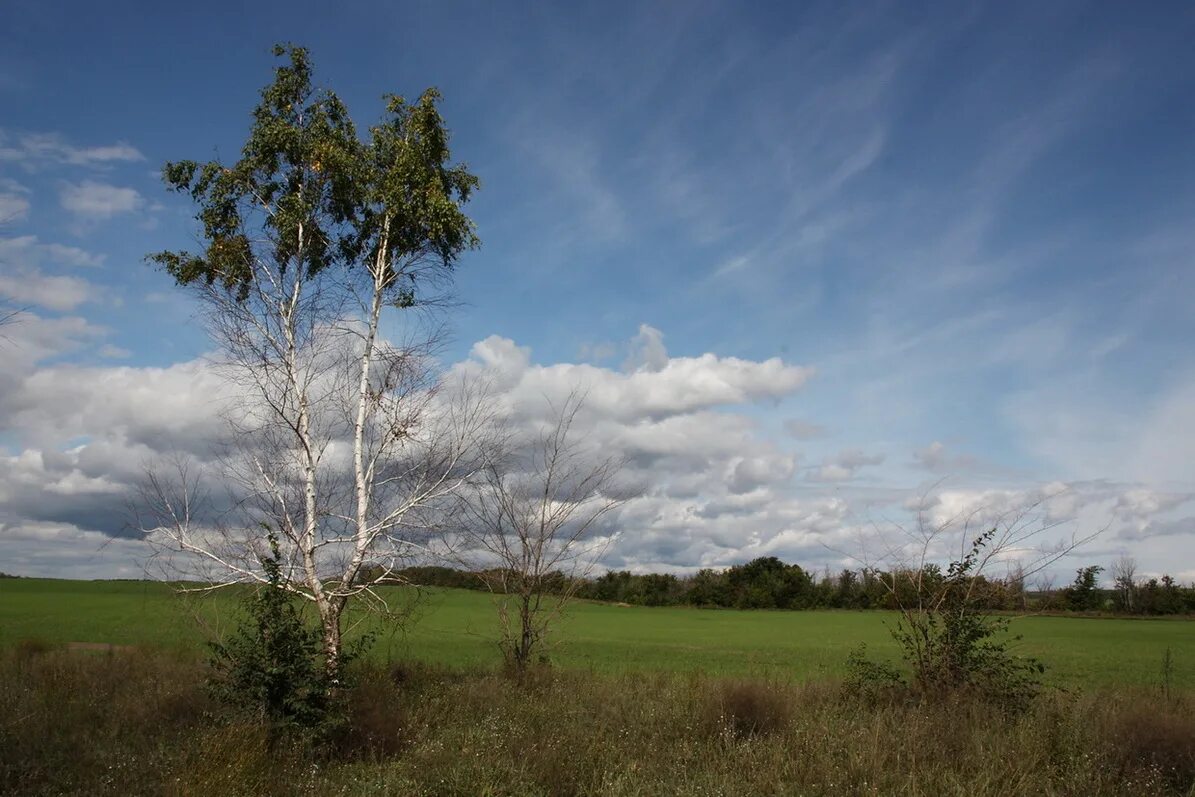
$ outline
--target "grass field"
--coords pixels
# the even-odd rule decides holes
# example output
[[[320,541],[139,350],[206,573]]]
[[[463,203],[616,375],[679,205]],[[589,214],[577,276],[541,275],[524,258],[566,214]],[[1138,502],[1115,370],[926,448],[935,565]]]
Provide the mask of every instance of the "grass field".
[[[552,658],[562,666],[606,672],[685,671],[807,679],[840,674],[849,651],[864,642],[872,655],[895,657],[895,648],[884,625],[895,618],[885,613],[834,611],[784,612],[628,607],[578,602],[561,625]],[[177,598],[165,584],[146,582],[94,582],[32,579],[0,579],[0,646],[8,647],[25,638],[55,643],[90,642],[198,651],[205,637],[230,626],[236,615],[234,595],[198,600]],[[1015,618],[1011,629],[1023,637],[1018,649],[1044,661],[1049,682],[1065,687],[1152,686],[1161,683],[1164,652],[1171,649],[1173,688],[1195,689],[1195,623],[1185,619],[1151,620],[1041,616]],[[458,590],[425,590],[405,632],[381,632],[373,650],[374,657],[421,661],[463,669],[497,664],[493,599],[483,593]]]

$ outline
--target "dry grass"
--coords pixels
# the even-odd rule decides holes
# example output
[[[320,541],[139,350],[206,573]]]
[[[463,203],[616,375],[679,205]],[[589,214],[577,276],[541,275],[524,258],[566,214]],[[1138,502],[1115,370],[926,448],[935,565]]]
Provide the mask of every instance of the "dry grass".
[[[514,795],[819,794],[850,795],[1035,794],[1058,795],[1189,794],[1194,784],[1192,702],[1147,694],[1049,695],[1027,714],[1007,717],[966,699],[925,705],[884,704],[869,706],[844,698],[835,683],[793,684],[672,675],[615,677],[579,672],[540,671],[520,683],[494,672],[453,673],[422,667],[365,671],[351,698],[349,730],[339,748],[319,756],[300,744],[271,744],[263,728],[218,717],[202,689],[202,666],[148,653],[96,653],[40,649],[11,654],[0,663],[0,794],[407,794]]]
[[[794,705],[801,701],[792,688],[775,682],[734,679],[717,684],[711,691],[707,701],[705,714],[707,724],[715,733],[735,739],[740,739],[774,734],[782,731],[789,723]]]
[[[1195,717],[1191,713],[1191,705],[1152,702],[1145,704],[1133,703],[1122,707],[1110,717],[1108,737],[1110,757],[1119,764],[1121,775],[1129,780],[1148,781],[1159,779],[1180,792],[1195,789]]]

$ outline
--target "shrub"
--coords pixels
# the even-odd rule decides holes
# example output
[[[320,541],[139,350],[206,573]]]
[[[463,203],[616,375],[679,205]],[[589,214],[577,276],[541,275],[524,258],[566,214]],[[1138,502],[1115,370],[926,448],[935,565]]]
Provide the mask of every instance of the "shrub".
[[[868,659],[865,644],[861,644],[851,652],[847,660],[847,675],[842,686],[849,697],[858,699],[871,706],[890,700],[908,687],[904,677],[897,668],[889,664]]]
[[[282,587],[280,556],[276,535],[270,532],[271,554],[260,559],[269,582],[247,601],[245,620],[226,643],[211,642],[213,676],[209,682],[213,693],[226,704],[261,717],[276,731],[291,728],[314,729],[331,721],[335,686],[322,665],[322,642],[319,630],[307,625],[293,599]]]
[[[995,534],[995,529],[976,537],[968,554],[950,564],[944,575],[934,567],[928,578],[924,571],[908,578],[907,588],[915,591],[904,597],[894,580],[889,593],[897,600],[898,620],[891,630],[911,671],[910,686],[919,698],[947,698],[965,691],[1006,710],[1024,710],[1040,690],[1043,666],[1038,660],[1013,654],[1009,646],[1019,638],[1007,636],[1008,618],[990,616],[976,597],[976,566],[982,551]],[[849,661],[856,690],[868,691],[873,697],[904,682],[897,671],[889,666],[866,661],[864,654],[856,650]]]

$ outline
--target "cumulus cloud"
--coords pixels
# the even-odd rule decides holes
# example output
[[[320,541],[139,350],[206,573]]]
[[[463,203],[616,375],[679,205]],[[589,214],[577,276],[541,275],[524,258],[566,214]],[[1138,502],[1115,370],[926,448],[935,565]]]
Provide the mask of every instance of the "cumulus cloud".
[[[84,220],[100,221],[109,219],[115,216],[136,211],[144,206],[144,199],[135,189],[111,185],[90,180],[86,180],[78,184],[68,183],[63,186],[60,192],[60,204],[67,211]]]
[[[795,462],[792,456],[767,456],[743,457],[736,459],[731,469],[728,481],[728,486],[731,492],[737,494],[750,492],[762,487],[788,480],[792,475],[795,468]]]
[[[0,561],[4,562],[4,572],[34,575],[77,578],[139,578],[146,574],[141,564],[149,552],[140,540],[115,538],[102,532],[86,529],[71,523],[33,521],[17,522],[0,522]]]
[[[800,454],[785,447],[793,441],[767,433],[749,405],[794,397],[811,376],[808,368],[778,360],[748,360],[709,353],[693,357],[654,357],[651,369],[624,370],[577,363],[537,364],[531,350],[501,336],[477,341],[466,359],[448,367],[448,375],[487,383],[494,404],[518,430],[539,429],[568,395],[585,396],[576,429],[591,455],[625,462],[620,479],[636,495],[597,532],[612,539],[603,567],[676,572],[734,564],[758,556],[777,556],[809,567],[858,565],[839,551],[852,552],[864,530],[877,527],[876,518],[924,516],[935,523],[965,517],[977,523],[1031,505],[1044,523],[1066,522],[1081,530],[1097,529],[1115,516],[1117,538],[1144,545],[1165,535],[1186,534],[1191,524],[1182,511],[1189,496],[1105,483],[1055,483],[1023,487],[964,486],[939,490],[927,501],[906,501],[914,489],[857,478],[862,470],[882,466],[885,456],[850,447],[822,460],[796,481]],[[74,320],[32,318],[22,344],[22,363],[0,363],[0,430],[17,444],[0,462],[0,551],[21,572],[115,575],[126,571],[140,544],[130,541],[126,503],[146,461],[176,451],[208,459],[225,429],[217,410],[231,394],[211,365],[201,359],[161,368],[37,364],[74,346],[102,350],[103,331]],[[97,558],[87,546],[118,538],[113,554]],[[663,336],[641,330],[635,341],[653,346]],[[73,554],[57,546],[76,545]]]
[[[462,376],[485,374],[503,392],[502,400],[514,408],[528,406],[546,397],[558,403],[578,388],[584,392],[588,409],[608,417],[623,419],[663,418],[723,406],[782,398],[800,389],[813,374],[810,368],[789,364],[776,357],[756,362],[706,353],[697,357],[666,358],[654,362],[655,370],[640,369],[628,374],[588,364],[561,363],[548,366],[531,364],[530,351],[505,338],[492,336],[474,345],[469,360],[455,367]]]
[[[219,422],[214,413],[231,394],[223,381],[204,361],[195,360],[162,368],[57,366],[38,369],[14,389],[0,396],[0,428],[34,441],[64,440],[82,436],[96,436],[149,446],[161,451],[176,449],[202,453],[219,437]]]
[[[1195,498],[1192,493],[1166,493],[1147,488],[1134,488],[1121,493],[1117,498],[1114,508],[1116,514],[1126,519],[1136,520],[1148,517],[1157,513],[1169,511]]]
[[[713,355],[655,360],[655,370],[623,371],[573,363],[535,364],[529,350],[506,338],[492,337],[475,343],[467,360],[450,367],[450,375],[485,379],[496,403],[518,424],[530,429],[548,420],[552,406],[579,389],[586,399],[577,430],[601,457],[613,456],[627,463],[621,481],[643,492],[630,515],[646,524],[615,558],[625,562],[669,562],[678,566],[730,557],[746,531],[733,528],[729,516],[709,517],[717,501],[735,502],[785,483],[794,471],[795,456],[758,437],[754,421],[735,410],[753,402],[782,398],[802,388],[810,370],[775,359],[756,361]],[[111,535],[126,533],[123,503],[140,474],[139,465],[156,455],[179,450],[210,457],[212,442],[222,436],[223,425],[215,409],[230,392],[208,363],[196,360],[163,368],[56,365],[13,369],[0,384],[0,429],[15,437],[23,448],[0,463],[6,488],[0,495],[0,520],[25,527],[33,523],[63,524]],[[652,552],[633,553],[649,540],[660,540],[681,517],[697,518],[695,529]],[[752,535],[778,533],[784,524],[777,519],[775,529],[754,528]],[[704,517],[685,507],[695,499],[705,506]]]

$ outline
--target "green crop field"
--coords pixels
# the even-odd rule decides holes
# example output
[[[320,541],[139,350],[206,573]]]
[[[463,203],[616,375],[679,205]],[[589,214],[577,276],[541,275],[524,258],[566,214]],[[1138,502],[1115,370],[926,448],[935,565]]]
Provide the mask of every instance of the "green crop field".
[[[629,607],[577,602],[559,627],[553,657],[561,666],[609,671],[698,671],[800,678],[841,675],[848,652],[865,642],[870,654],[895,658],[896,649],[885,627],[895,616],[882,612],[813,611],[789,612]],[[180,599],[164,584],[149,582],[95,582],[28,579],[0,579],[0,646],[10,646],[25,638],[57,643],[82,642],[199,650],[205,637],[229,628],[236,618],[236,602],[230,593],[203,599]],[[1018,650],[1039,657],[1048,667],[1048,680],[1062,686],[1156,685],[1161,682],[1163,654],[1170,648],[1174,688],[1195,688],[1195,623],[1185,619],[1151,620],[1041,616],[1014,618],[1011,629],[1022,637]],[[370,626],[380,631],[372,655],[398,660],[415,659],[456,667],[492,666],[499,658],[494,642],[496,617],[491,597],[478,591],[425,589],[404,632],[386,629],[371,620],[356,626],[355,634]],[[393,591],[397,603],[408,601],[412,591]]]

